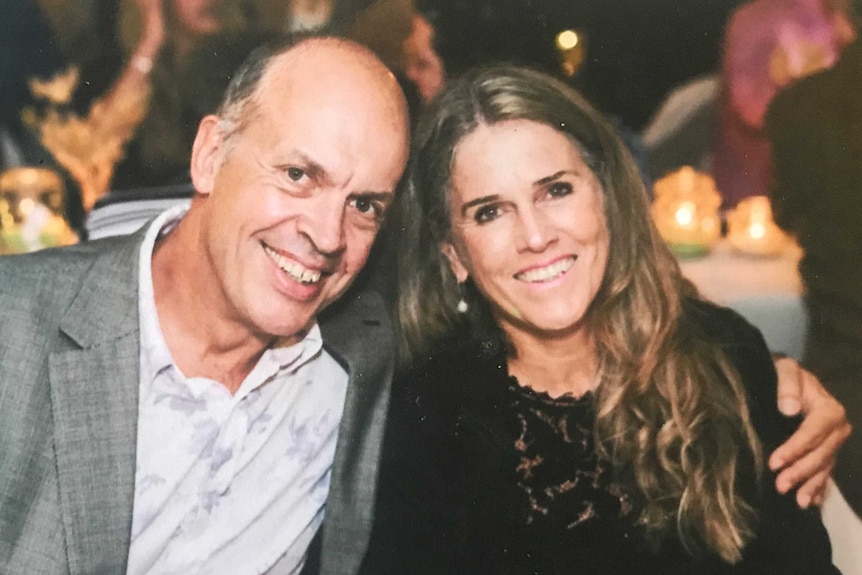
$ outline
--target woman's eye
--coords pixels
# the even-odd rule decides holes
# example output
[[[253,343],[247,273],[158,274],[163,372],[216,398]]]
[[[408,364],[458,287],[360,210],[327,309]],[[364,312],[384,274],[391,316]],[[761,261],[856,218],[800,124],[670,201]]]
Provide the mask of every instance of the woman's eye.
[[[291,180],[295,181],[299,181],[305,176],[305,172],[301,168],[293,167],[289,167],[286,171],[287,175]]]
[[[501,215],[499,205],[491,204],[480,207],[474,212],[474,220],[480,224],[492,221]]]
[[[563,197],[568,195],[572,193],[573,191],[572,185],[567,182],[553,182],[548,188],[548,194],[553,197]]]

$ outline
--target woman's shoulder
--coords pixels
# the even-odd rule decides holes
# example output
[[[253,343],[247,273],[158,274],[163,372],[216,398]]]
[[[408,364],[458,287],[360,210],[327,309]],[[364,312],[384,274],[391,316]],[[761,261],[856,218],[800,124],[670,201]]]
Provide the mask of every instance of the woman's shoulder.
[[[750,392],[756,389],[760,393],[771,392],[772,396],[776,396],[776,375],[770,352],[760,331],[736,311],[704,300],[686,298],[683,302],[683,317],[687,327],[703,337],[712,344],[720,348],[730,362],[739,373],[746,388]]]
[[[687,298],[683,300],[683,317],[690,321],[704,332],[706,336],[717,344],[723,346],[756,349],[761,348],[766,350],[766,344],[758,329],[749,322],[740,314],[734,310],[703,299]]]
[[[738,374],[747,396],[751,418],[767,453],[779,445],[798,426],[798,421],[781,415],[777,407],[777,376],[771,354],[760,331],[736,311],[704,300],[686,299],[683,304],[685,318],[713,344],[719,347]]]

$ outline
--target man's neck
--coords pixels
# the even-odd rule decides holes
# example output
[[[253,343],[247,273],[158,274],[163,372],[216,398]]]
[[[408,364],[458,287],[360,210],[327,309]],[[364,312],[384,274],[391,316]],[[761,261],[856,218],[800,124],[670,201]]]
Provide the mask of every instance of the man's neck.
[[[272,343],[272,338],[255,332],[241,322],[227,305],[227,299],[216,281],[201,281],[214,276],[203,249],[194,214],[189,213],[170,234],[157,242],[153,252],[152,265],[153,290],[160,329],[173,360],[182,373],[188,377],[203,377],[217,381],[226,387],[231,393],[235,393],[266,350]]]

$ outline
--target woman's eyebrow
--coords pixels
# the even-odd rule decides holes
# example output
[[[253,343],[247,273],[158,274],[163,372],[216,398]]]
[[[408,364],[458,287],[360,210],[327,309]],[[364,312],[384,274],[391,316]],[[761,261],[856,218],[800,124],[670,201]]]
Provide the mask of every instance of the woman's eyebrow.
[[[476,198],[462,204],[461,209],[461,213],[462,217],[466,216],[468,210],[473,207],[486,203],[498,200],[500,195],[493,195],[485,196]]]
[[[559,179],[566,174],[577,175],[577,172],[573,170],[561,170],[553,174],[542,178],[534,182],[533,185],[535,187],[540,187],[548,184]]]

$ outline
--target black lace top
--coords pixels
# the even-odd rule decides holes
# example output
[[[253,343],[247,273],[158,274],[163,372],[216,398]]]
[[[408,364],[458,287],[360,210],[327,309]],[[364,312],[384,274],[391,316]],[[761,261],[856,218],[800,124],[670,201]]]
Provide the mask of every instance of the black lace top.
[[[647,536],[639,521],[643,504],[628,471],[614,469],[596,455],[593,438],[594,396],[552,398],[521,386],[508,372],[506,355],[494,346],[484,347],[468,339],[454,339],[426,360],[412,365],[395,380],[381,460],[372,536],[362,570],[363,575],[560,575],[593,574],[688,575],[780,573],[784,575],[834,574],[827,535],[815,512],[799,510],[792,497],[775,493],[773,473],[739,485],[739,494],[754,505],[758,513],[756,539],[745,548],[743,561],[731,566],[712,553],[689,553],[672,530],[659,539]],[[748,393],[750,413],[766,454],[785,440],[793,426],[776,411],[776,375],[762,337],[735,313],[700,302],[688,302],[685,312],[721,347],[740,374]]]
[[[514,445],[521,459],[515,470],[516,481],[524,496],[519,513],[524,525],[534,529],[555,532],[590,528],[589,524],[600,518],[629,525],[634,511],[630,492],[614,480],[610,464],[597,458],[593,438],[594,396],[590,392],[579,398],[564,396],[554,398],[521,385],[511,376],[508,388],[511,420],[507,423],[515,438]]]

